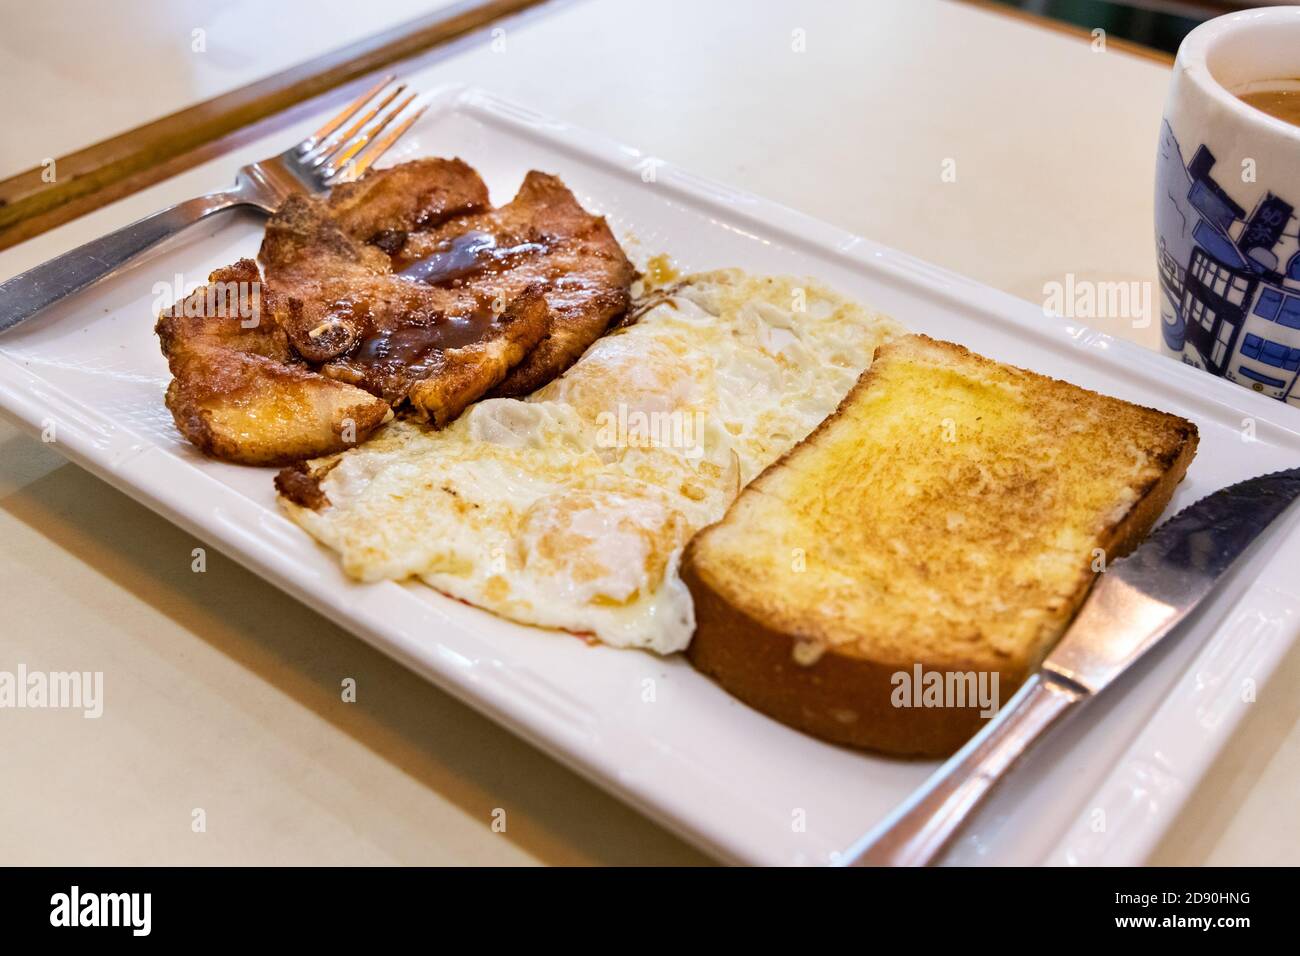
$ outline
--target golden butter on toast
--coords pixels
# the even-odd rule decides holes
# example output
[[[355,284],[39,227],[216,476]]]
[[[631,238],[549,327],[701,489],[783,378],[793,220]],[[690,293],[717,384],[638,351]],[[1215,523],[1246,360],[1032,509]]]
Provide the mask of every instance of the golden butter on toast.
[[[1128,553],[1154,525],[1196,452],[1197,427],[1183,419],[983,358],[957,345],[909,335],[885,345],[834,414],[744,490],[721,521],[698,534],[686,550],[682,574],[694,598],[698,629],[688,652],[693,664],[750,705],[792,726],[833,742],[905,755],[948,755],[978,730],[989,711],[974,699],[927,701],[899,690],[925,674],[940,673],[949,689],[983,673],[1005,703],[1066,629],[1102,563]]]

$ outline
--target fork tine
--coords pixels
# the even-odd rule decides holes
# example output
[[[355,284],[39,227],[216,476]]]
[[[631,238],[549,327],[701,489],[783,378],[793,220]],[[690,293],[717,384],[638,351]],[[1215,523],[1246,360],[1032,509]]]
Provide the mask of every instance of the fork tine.
[[[406,88],[404,83],[398,87],[375,108],[369,111],[324,151],[312,159],[311,166],[327,164],[322,172],[326,173],[339,167],[389,121],[393,113],[400,112],[415,96],[414,92],[398,105],[386,119],[381,119],[378,124],[363,133],[362,128],[368,123],[399,94]]]
[[[332,183],[352,181],[359,177],[375,162],[421,117],[428,108],[427,104],[420,107],[394,129],[379,140],[374,142],[349,165],[345,165],[341,171],[331,175]]]
[[[315,168],[328,163],[327,169],[338,164],[338,158],[342,152],[354,143],[360,132],[374,117],[407,88],[405,83],[399,85],[377,104],[366,112],[343,132],[336,135],[321,145],[318,150],[303,157],[309,168]]]
[[[353,116],[382,90],[396,79],[395,75],[390,74],[351,103],[342,111],[333,117],[308,138],[299,143],[296,148],[301,155],[308,154]]]
[[[348,162],[390,124],[394,118],[400,115],[415,98],[417,94],[412,93],[393,109],[379,120],[343,150],[333,155],[329,164],[324,171],[328,175],[332,175],[343,168]]]

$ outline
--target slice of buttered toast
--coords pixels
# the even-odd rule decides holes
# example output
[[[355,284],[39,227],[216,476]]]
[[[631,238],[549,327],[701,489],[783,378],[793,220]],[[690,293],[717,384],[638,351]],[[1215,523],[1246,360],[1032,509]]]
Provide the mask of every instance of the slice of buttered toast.
[[[873,363],[830,418],[741,492],[722,521],[697,534],[685,553],[682,574],[694,598],[697,629],[688,653],[693,664],[739,698],[780,721],[830,741],[902,755],[945,755],[955,750],[1012,695],[1064,631],[1103,564],[1130,551],[1155,523],[1195,454],[1198,430],[1186,420],[986,359],[954,344],[908,335],[880,348]]]

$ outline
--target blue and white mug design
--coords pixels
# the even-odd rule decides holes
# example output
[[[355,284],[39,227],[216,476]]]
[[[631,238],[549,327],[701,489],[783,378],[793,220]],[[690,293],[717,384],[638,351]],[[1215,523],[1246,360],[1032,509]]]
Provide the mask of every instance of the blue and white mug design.
[[[1237,95],[1263,89],[1300,88],[1300,7],[1274,7],[1231,14],[1203,24],[1187,36],[1179,50],[1164,116],[1157,155],[1155,218],[1164,350],[1184,362],[1300,408],[1300,128],[1246,105]]]

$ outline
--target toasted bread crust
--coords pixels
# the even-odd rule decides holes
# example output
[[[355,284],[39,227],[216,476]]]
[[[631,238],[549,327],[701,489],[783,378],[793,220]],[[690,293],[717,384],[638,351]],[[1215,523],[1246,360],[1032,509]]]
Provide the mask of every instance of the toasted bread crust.
[[[694,598],[697,630],[687,653],[693,665],[751,706],[793,727],[832,742],[904,756],[942,756],[952,753],[985,723],[978,707],[896,707],[891,703],[897,673],[919,662],[927,673],[996,672],[1000,701],[1008,700],[1059,637],[1087,595],[1095,577],[1086,561],[1081,563],[1076,585],[1059,606],[1054,607],[1040,638],[1011,655],[987,654],[977,645],[957,645],[942,658],[906,660],[862,651],[859,646],[825,643],[815,616],[793,607],[780,623],[770,594],[745,595],[733,569],[707,556],[711,532],[732,520],[742,501],[738,499],[722,522],[696,536],[685,552],[681,573]],[[1109,561],[1128,553],[1144,538],[1164,510],[1196,451],[1196,426],[1175,416],[1108,399],[1041,376],[1033,376],[1042,387],[1076,390],[1081,400],[1104,401],[1156,424],[1166,432],[1167,444],[1151,457],[1159,473],[1146,482],[1125,512],[1096,536]],[[761,495],[800,452],[826,434],[874,381],[881,357],[900,344],[882,346],[873,365],[835,411],[806,440],[757,478],[743,495]],[[945,351],[954,361],[988,369],[1001,367],[956,345],[918,337],[925,347]],[[802,618],[801,627],[787,623]]]

